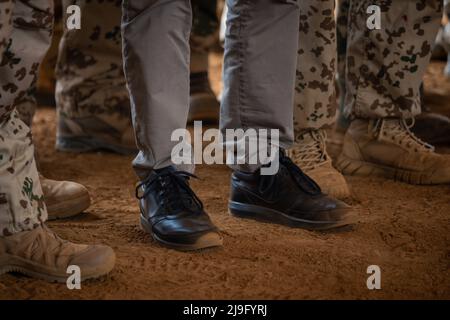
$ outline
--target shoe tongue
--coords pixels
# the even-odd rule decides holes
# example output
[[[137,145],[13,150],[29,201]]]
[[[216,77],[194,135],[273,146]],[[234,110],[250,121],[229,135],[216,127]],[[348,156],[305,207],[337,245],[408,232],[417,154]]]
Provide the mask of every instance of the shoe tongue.
[[[173,175],[164,175],[160,176],[161,186],[166,189],[166,196],[171,204],[171,211],[175,212],[178,211],[183,211],[187,209],[193,210],[198,209],[196,205],[192,199],[192,195],[189,191],[189,183],[187,178],[178,176],[177,178]],[[156,174],[173,173],[178,170],[173,166],[169,166],[161,169],[155,170],[154,173]],[[177,179],[184,179],[184,182],[179,183],[181,182]],[[187,184],[184,187],[183,184]]]
[[[384,127],[387,128],[391,129],[395,128],[402,129],[406,129],[406,128],[403,122],[399,119],[388,119],[384,121],[386,122],[385,123]]]

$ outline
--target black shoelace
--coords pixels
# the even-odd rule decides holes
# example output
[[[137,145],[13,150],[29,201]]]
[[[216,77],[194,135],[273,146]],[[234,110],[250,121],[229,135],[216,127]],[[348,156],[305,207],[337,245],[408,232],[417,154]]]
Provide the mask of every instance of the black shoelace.
[[[193,212],[197,212],[203,210],[203,203],[192,190],[187,182],[191,178],[197,178],[196,176],[186,171],[164,170],[148,178],[140,183],[136,188],[136,198],[141,199],[145,198],[151,192],[153,187],[157,193],[163,207],[170,212],[174,213],[187,210]]]

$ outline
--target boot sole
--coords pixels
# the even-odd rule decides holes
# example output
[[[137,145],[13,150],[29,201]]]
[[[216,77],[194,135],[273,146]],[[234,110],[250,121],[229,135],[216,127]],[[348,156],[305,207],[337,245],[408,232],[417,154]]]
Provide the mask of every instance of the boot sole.
[[[216,232],[210,232],[205,234],[197,239],[195,243],[191,244],[184,244],[172,242],[167,241],[162,239],[157,235],[153,232],[152,227],[145,218],[141,214],[140,220],[141,224],[141,228],[152,236],[154,240],[160,243],[166,247],[180,251],[193,251],[205,249],[210,248],[219,247],[223,245],[223,240],[221,236]]]
[[[342,227],[356,223],[356,218],[351,208],[347,209],[339,209],[343,213],[342,215],[343,219],[336,221],[314,221],[296,218],[287,215],[279,211],[259,206],[229,201],[229,211],[232,216],[239,218],[255,220],[261,222],[267,222],[279,224],[295,228],[299,228],[316,231],[333,229]]]
[[[0,275],[8,273],[15,272],[34,278],[44,280],[48,282],[66,283],[71,274],[63,273],[55,274],[55,272],[41,265],[34,263],[33,262],[19,257],[6,254],[0,258]],[[90,274],[88,275],[83,275],[83,270],[81,270],[81,281],[99,278],[109,273],[114,267],[115,263],[115,259],[110,259],[107,264],[103,264],[101,269],[99,268]]]
[[[338,158],[336,165],[337,169],[341,171],[344,175],[359,176],[371,176],[380,177],[397,181],[401,181],[409,184],[422,185],[426,185],[441,184],[442,182],[433,181],[433,180],[429,178],[427,174],[415,171],[408,170],[391,167],[353,159],[341,154]]]
[[[76,153],[84,153],[97,151],[104,150],[123,155],[132,155],[137,153],[137,148],[133,148],[110,144],[104,142],[93,138],[71,137],[58,137],[55,148],[59,151],[63,152]]]
[[[76,198],[70,199],[64,201],[49,205],[47,205],[48,217],[49,221],[69,218],[80,214],[84,211],[90,207],[90,197],[88,194],[84,194],[81,196]]]

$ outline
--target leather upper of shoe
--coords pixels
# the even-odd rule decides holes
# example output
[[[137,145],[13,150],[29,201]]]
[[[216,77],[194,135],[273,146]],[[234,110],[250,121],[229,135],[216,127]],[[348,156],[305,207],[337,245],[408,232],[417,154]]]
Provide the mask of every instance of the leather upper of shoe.
[[[343,154],[353,159],[365,161],[387,166],[389,166],[416,171],[444,172],[450,174],[450,157],[445,155],[441,155],[434,152],[434,147],[422,141],[413,134],[410,129],[412,125],[408,125],[406,120],[392,119],[364,120],[358,119],[353,121],[346,135],[343,150]]]
[[[5,237],[0,237],[0,255],[7,254],[17,256],[54,270],[65,273],[68,265],[76,265],[80,267],[83,272],[87,273],[96,268],[107,260],[116,258],[113,251],[110,247],[99,245],[92,245],[76,244],[62,239],[47,227],[44,224],[30,231],[25,231]]]
[[[232,176],[232,182],[231,201],[262,206],[296,217],[304,219],[317,220],[319,214],[322,220],[329,220],[338,218],[341,214],[340,209],[346,210],[350,207],[340,201],[323,194],[320,187],[285,155],[281,152],[279,169],[276,175],[260,175],[259,171],[252,173],[247,173],[235,171]]]
[[[65,181],[59,181],[48,179],[40,175],[40,180],[46,204],[49,205],[71,199],[82,197],[89,197],[88,190],[84,186],[80,184],[75,182]]]
[[[201,201],[195,194],[190,187],[188,182],[189,178],[196,176],[184,171],[178,171],[172,167],[166,167],[164,169],[153,171],[146,180],[139,184],[136,190],[136,195],[140,202],[141,212],[144,217],[151,223],[153,232],[167,240],[175,240],[182,237],[184,241],[188,241],[191,235],[194,242],[198,236],[206,233],[217,230],[204,209]]]

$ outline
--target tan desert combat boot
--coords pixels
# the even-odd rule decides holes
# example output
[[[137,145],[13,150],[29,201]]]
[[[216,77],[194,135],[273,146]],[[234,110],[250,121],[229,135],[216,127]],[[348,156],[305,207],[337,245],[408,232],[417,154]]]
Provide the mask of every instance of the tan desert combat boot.
[[[409,126],[405,120],[393,119],[387,119],[369,120],[357,119],[352,122],[345,136],[343,150],[338,159],[337,166],[345,175],[378,176],[414,184],[437,184],[450,183],[450,156],[434,153],[434,147],[420,140],[410,130],[413,124]]]
[[[326,150],[326,134],[325,130],[312,130],[304,133],[291,149],[287,151],[288,156],[309,176],[320,186],[323,192],[335,198],[339,198],[341,199],[350,196],[350,191],[347,183],[342,174],[333,167],[331,159]]]
[[[81,245],[72,243],[61,239],[53,232],[44,225],[37,228],[31,231],[26,231],[4,237],[0,237],[0,275],[9,272],[18,272],[36,278],[42,279],[51,282],[65,282],[69,276],[67,270],[69,266],[79,266],[81,274],[81,281],[99,277],[108,273],[113,269],[115,262],[115,256],[114,252],[110,247],[101,245]]]
[[[48,212],[48,220],[67,218],[80,214],[90,206],[90,197],[87,189],[82,185],[74,182],[66,181],[57,181],[45,178],[40,174],[40,180]]]

